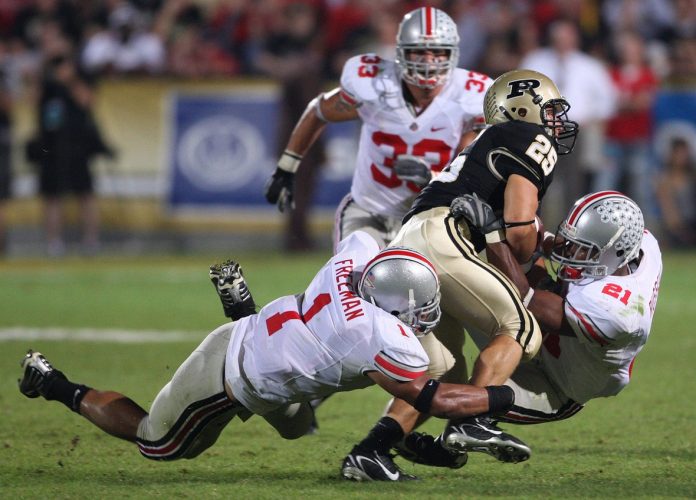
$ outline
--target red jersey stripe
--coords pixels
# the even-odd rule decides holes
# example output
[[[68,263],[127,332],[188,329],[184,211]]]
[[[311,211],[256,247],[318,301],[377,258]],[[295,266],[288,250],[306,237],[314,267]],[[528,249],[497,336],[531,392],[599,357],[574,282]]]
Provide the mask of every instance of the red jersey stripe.
[[[377,354],[374,359],[377,364],[385,371],[395,376],[395,378],[399,378],[411,380],[414,380],[419,377],[426,373],[425,369],[418,371],[411,371],[397,366],[388,361],[379,354]]]
[[[582,325],[595,341],[601,345],[604,346],[609,343],[601,337],[594,329],[590,323],[586,318],[569,304],[567,305],[571,311],[578,319],[582,324]]]

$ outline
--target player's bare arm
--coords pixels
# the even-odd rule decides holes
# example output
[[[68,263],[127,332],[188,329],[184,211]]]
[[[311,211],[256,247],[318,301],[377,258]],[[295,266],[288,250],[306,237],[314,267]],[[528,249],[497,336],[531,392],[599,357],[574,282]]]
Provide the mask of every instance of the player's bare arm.
[[[531,181],[517,174],[513,174],[508,179],[504,196],[504,207],[503,218],[506,224],[506,240],[514,256],[519,263],[525,263],[529,261],[535,251],[537,243],[537,230],[533,222],[538,208],[538,189]]]
[[[428,411],[424,412],[436,417],[454,419],[491,412],[496,413],[504,410],[500,401],[505,400],[504,406],[511,405],[514,401],[513,393],[506,386],[484,388],[469,385],[441,383],[429,380],[427,376],[423,376],[411,382],[398,382],[381,373],[374,371],[366,374],[378,385],[394,396],[407,402],[420,410],[424,410],[423,403],[428,407]],[[432,384],[437,384],[433,389]]]
[[[286,149],[302,156],[309,150],[323,131],[327,123],[355,120],[359,118],[356,108],[340,97],[340,88],[337,87],[330,91],[319,95],[308,104],[303,114],[292,132]]]
[[[474,130],[470,130],[462,134],[458,147],[457,151],[461,151],[469,145],[471,144],[478,134],[478,131]]]
[[[555,293],[546,290],[536,289],[532,290],[527,277],[518,263],[512,255],[510,247],[503,242],[487,243],[486,251],[489,262],[502,271],[515,284],[524,300],[525,304],[538,321],[544,333],[554,333],[574,336],[573,331],[565,317],[563,298]]]
[[[343,99],[340,95],[340,88],[336,88],[325,94],[321,94],[312,100],[307,106],[303,114],[293,130],[285,150],[279,159],[276,169],[266,185],[264,194],[269,203],[276,204],[281,212],[294,206],[293,198],[294,192],[294,177],[304,155],[316,141],[323,131],[327,123],[352,120],[359,117],[355,107]]]

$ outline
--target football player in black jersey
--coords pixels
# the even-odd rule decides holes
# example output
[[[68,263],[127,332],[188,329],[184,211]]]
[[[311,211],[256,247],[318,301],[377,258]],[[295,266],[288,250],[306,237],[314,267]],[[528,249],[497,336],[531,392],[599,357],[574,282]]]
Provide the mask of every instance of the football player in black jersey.
[[[535,221],[540,202],[551,182],[558,155],[572,152],[578,127],[567,115],[570,106],[547,76],[531,70],[515,70],[500,76],[488,90],[484,100],[484,113],[487,126],[471,145],[461,152],[443,172],[424,188],[405,217],[403,227],[390,245],[411,247],[426,255],[435,266],[441,281],[443,319],[434,334],[458,357],[457,364],[442,378],[448,380],[467,377],[461,353],[465,328],[483,333],[491,340],[480,353],[474,365],[470,383],[480,386],[502,384],[514,371],[522,359],[531,359],[541,346],[541,332],[535,318],[527,311],[525,300],[504,274],[478,257],[488,241],[506,241],[518,263],[528,263],[537,246],[538,228]],[[455,217],[450,213],[450,207],[463,194],[474,194],[491,206],[494,212],[493,223],[482,231],[469,227],[463,219]],[[391,404],[382,420],[393,419],[406,433],[416,426],[418,414],[405,403],[397,400]],[[513,462],[529,458],[529,448],[502,433],[500,460]],[[454,467],[461,466],[464,460],[442,456],[437,445],[430,461],[422,448],[434,443],[412,443],[422,463]],[[443,358],[437,353],[430,353],[423,343],[432,361]],[[372,436],[372,440],[387,439],[382,436]],[[451,429],[462,422],[450,422]],[[395,440],[398,433],[393,433],[388,439]],[[376,426],[370,434],[380,433]]]

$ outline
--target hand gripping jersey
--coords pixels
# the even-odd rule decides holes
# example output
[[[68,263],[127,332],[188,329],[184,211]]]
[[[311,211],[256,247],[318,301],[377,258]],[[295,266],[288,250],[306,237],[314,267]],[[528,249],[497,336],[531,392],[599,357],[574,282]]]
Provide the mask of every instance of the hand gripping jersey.
[[[504,194],[508,178],[514,174],[521,175],[533,183],[538,189],[538,200],[541,200],[553,178],[553,172],[557,159],[557,152],[554,143],[542,126],[520,121],[512,121],[490,126],[483,130],[471,144],[455,158],[449,166],[421,191],[404,220],[405,223],[412,215],[436,207],[444,206],[449,207],[453,199],[467,193],[476,193],[480,198],[489,203],[497,214],[502,215],[504,204]],[[472,230],[472,240],[478,252],[485,248],[485,240],[481,234]]]
[[[646,230],[641,245],[642,259],[636,271],[626,276],[613,276],[583,284],[570,284],[565,303],[565,314],[577,337],[550,335],[545,339],[541,353],[543,364],[552,379],[567,396],[581,404],[595,397],[608,397],[619,393],[629,382],[633,362],[648,338],[657,300],[662,269],[661,255],[656,239]]]
[[[484,94],[492,81],[485,75],[457,68],[438,96],[420,115],[416,116],[403,96],[404,88],[395,63],[370,54],[350,58],[344,66],[340,82],[342,99],[355,106],[363,122],[351,192],[351,196],[359,206],[372,213],[402,218],[421,189],[413,183],[400,181],[393,172],[393,164],[400,154],[409,154],[422,157],[431,164],[432,172],[439,172],[448,164],[454,155],[463,133],[471,129],[475,121],[482,121]]]
[[[398,381],[410,381],[425,373],[429,360],[419,341],[408,327],[394,316],[358,297],[354,290],[354,273],[359,272],[379,250],[377,243],[366,233],[357,231],[341,242],[337,253],[319,272],[302,295],[281,297],[266,306],[257,314],[238,321],[227,353],[225,376],[236,398],[247,408],[257,414],[263,414],[287,403],[312,400],[337,392],[363,388],[373,383],[365,372],[376,370]]]

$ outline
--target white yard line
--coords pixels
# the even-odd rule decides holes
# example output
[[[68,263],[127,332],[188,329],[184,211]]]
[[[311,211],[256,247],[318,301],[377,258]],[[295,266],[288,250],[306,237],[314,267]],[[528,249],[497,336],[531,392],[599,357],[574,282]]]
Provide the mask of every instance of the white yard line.
[[[16,327],[12,328],[0,328],[0,341],[21,340],[89,341],[94,342],[133,343],[159,343],[197,341],[202,340],[207,333],[178,331],[127,330],[113,329],[71,328],[37,328]]]

